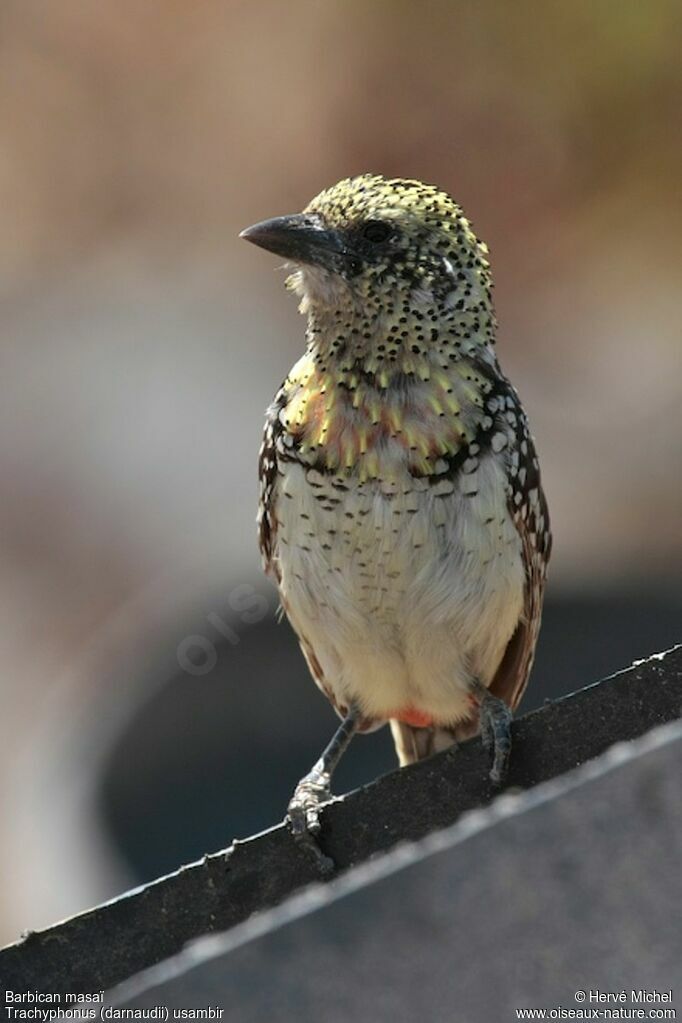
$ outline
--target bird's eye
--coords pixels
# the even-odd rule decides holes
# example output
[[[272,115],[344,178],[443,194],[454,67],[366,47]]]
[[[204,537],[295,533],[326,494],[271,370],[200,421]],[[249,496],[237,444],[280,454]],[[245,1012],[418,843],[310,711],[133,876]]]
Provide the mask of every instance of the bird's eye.
[[[372,244],[378,244],[387,241],[392,233],[391,227],[386,223],[379,221],[369,221],[363,226],[362,233],[363,237]]]

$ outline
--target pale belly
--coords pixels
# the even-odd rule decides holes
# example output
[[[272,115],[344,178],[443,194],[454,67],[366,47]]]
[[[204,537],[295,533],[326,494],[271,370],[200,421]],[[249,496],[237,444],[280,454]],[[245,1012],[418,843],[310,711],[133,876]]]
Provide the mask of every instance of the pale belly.
[[[473,677],[489,685],[522,613],[524,576],[520,539],[507,510],[504,474],[492,455],[480,462],[472,495],[471,478],[464,478],[445,496],[421,482],[407,479],[399,494],[383,494],[376,483],[360,486],[349,479],[344,490],[295,463],[286,463],[278,494],[277,559],[281,576],[281,595],[293,627],[311,648],[324,676],[323,683],[339,704],[358,703],[365,715],[383,721],[410,707],[439,724],[455,724],[471,714],[468,692]]]

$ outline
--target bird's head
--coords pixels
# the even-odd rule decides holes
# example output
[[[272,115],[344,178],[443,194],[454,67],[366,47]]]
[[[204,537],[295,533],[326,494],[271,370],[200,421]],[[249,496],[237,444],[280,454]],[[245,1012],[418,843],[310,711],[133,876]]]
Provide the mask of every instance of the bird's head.
[[[442,314],[471,311],[491,314],[490,278],[486,246],[478,241],[460,208],[449,195],[434,186],[407,179],[387,179],[378,175],[367,174],[344,180],[319,194],[301,213],[266,220],[244,230],[241,237],[286,259],[293,271],[288,283],[302,296],[304,311],[357,304],[390,318],[418,307],[436,309]]]

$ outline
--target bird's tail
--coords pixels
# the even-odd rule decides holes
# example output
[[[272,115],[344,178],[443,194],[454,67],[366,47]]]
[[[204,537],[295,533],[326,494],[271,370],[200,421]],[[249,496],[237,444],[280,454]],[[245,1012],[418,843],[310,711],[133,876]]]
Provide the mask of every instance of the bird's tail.
[[[393,719],[389,722],[400,765],[404,766],[424,759],[459,742],[474,736],[479,733],[479,722],[477,716],[450,727],[418,727]]]

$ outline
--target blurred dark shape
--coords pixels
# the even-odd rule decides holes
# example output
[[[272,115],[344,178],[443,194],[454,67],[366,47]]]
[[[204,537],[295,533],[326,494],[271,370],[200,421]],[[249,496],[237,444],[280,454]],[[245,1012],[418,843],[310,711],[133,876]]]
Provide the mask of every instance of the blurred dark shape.
[[[674,828],[682,822],[674,763],[679,758],[682,723],[677,720],[682,692],[682,644],[520,718],[513,731],[518,756],[510,765],[507,797],[499,801],[487,775],[488,753],[477,740],[387,775],[325,808],[321,841],[341,872],[352,869],[340,884],[319,885],[319,866],[296,845],[282,824],[85,913],[81,913],[0,951],[0,975],[16,990],[35,987],[51,992],[105,990],[135,975],[143,985],[152,979],[138,972],[166,960],[155,981],[176,977],[205,958],[191,942],[208,933],[214,938],[203,950],[236,948],[301,917],[294,909],[316,912],[349,891],[366,891],[369,903],[387,885],[392,896],[372,917],[370,955],[385,957],[426,929],[455,929],[448,939],[469,947],[469,932],[491,942],[490,920],[503,917],[515,899],[544,905],[558,899],[559,916],[579,917],[595,913],[595,902],[609,890],[611,906],[598,913],[601,927],[609,928],[613,911],[640,917],[631,879],[624,883],[622,871],[642,877],[641,859],[660,855],[658,829],[668,829],[668,863],[676,865]],[[416,870],[427,885],[422,897],[410,898],[412,867],[450,848],[457,861],[473,855],[474,864],[456,870],[452,882],[433,884],[437,872]],[[448,984],[461,964],[455,948],[444,959],[441,942],[417,941],[424,971],[435,976],[445,963]],[[581,952],[585,943],[581,928],[558,927],[553,916],[545,934],[562,949]],[[532,946],[538,937],[537,912],[525,913],[514,930]],[[344,946],[343,928],[326,926],[314,948]],[[470,985],[480,988],[477,971],[490,969],[486,956],[478,954],[465,972]],[[512,980],[505,955],[497,955],[504,975],[494,988],[507,992]],[[610,961],[622,965],[611,940],[598,959],[602,968]],[[655,898],[672,893],[673,883],[656,874]],[[682,923],[670,897],[663,908],[664,930],[670,918]],[[298,1006],[300,970],[295,969],[293,989],[290,960],[286,972]],[[265,988],[274,971],[262,959],[257,968]],[[547,974],[540,958],[529,949],[526,964]],[[585,861],[593,868],[575,891],[575,879]],[[656,939],[674,956],[671,930]],[[643,955],[635,931],[629,954]],[[390,919],[394,941],[387,944],[382,933]],[[528,862],[538,859],[538,871],[528,871]],[[235,996],[241,984],[230,983],[227,989]],[[386,974],[379,963],[373,982]],[[576,841],[576,819],[585,825]],[[513,877],[516,862],[523,877]]]
[[[600,991],[622,992],[623,1018],[632,1018],[657,996],[641,999],[634,991],[656,992],[669,1004],[653,1010],[650,1018],[668,1018],[671,978],[678,976],[682,930],[679,848],[682,832],[678,780],[682,764],[682,728],[668,725],[639,740],[615,767],[606,753],[596,761],[594,774],[566,791],[557,780],[538,806],[532,795],[519,797],[505,815],[478,813],[476,830],[456,824],[440,834],[436,847],[427,839],[410,850],[395,851],[382,861],[382,873],[355,872],[353,887],[324,886],[235,930],[194,946],[194,955],[174,956],[113,995],[114,1005],[140,1011],[163,1003],[191,1010],[198,995],[217,1005],[225,1004],[240,1022],[346,1023],[352,1019],[386,1023],[412,1023],[416,1020],[456,1020],[479,1023],[519,1018],[519,1008],[565,1005],[563,1018],[571,1018],[569,1005],[591,1004],[588,977],[597,971]],[[576,978],[589,989],[576,991]]]
[[[142,709],[115,746],[101,775],[100,808],[104,827],[137,881],[144,882],[280,821],[296,781],[312,765],[335,727],[336,718],[312,681],[289,625],[270,620],[244,628],[237,643],[216,643],[217,660],[212,670],[197,678],[179,670]],[[669,648],[681,639],[682,596],[663,593],[648,594],[637,592],[549,597],[534,671],[520,714],[601,678],[651,653]],[[397,766],[388,729],[355,739],[335,778],[334,792],[340,793],[356,787]]]

